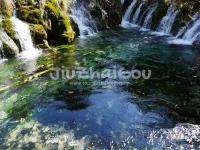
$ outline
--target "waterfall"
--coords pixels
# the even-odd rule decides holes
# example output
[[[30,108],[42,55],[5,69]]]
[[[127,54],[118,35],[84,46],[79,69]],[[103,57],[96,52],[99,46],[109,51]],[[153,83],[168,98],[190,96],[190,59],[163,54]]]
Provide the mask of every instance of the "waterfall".
[[[41,51],[40,50],[35,48],[33,44],[33,42],[31,36],[30,30],[28,24],[27,24],[24,22],[15,17],[12,17],[11,20],[13,24],[16,35],[16,38],[20,39],[19,40],[22,51],[22,53],[20,55],[21,58],[28,59],[32,59],[36,57],[40,54]]]
[[[183,28],[182,27],[176,36],[176,39],[175,39],[171,41],[169,41],[169,43],[176,44],[192,45],[196,39],[200,34],[200,13],[196,13],[192,20],[193,21],[188,22]]]
[[[186,41],[190,41],[192,43],[195,41],[198,36],[199,34],[200,36],[200,16],[199,19],[196,20],[191,27],[187,29],[185,33],[183,35],[182,39]]]
[[[129,22],[130,20],[131,14],[136,5],[137,1],[138,0],[133,0],[133,1],[130,5],[125,13],[125,15],[123,17],[122,22]]]
[[[167,33],[167,34],[171,32],[172,27],[175,21],[177,14],[178,16],[179,10],[176,10],[176,7],[172,5],[168,8],[168,10],[166,16],[163,17],[158,28],[157,29],[158,32]]]
[[[141,10],[141,9],[144,4],[145,3],[141,3],[137,9],[132,19],[132,21],[135,25],[137,23]]]
[[[97,32],[98,31],[97,28],[96,24],[87,8],[86,8],[84,3],[83,1],[79,2],[76,0],[75,0],[72,2],[71,11],[71,16],[74,21],[78,26],[80,32],[80,36],[91,35]]]
[[[148,12],[144,22],[143,24],[143,28],[145,28],[150,29],[151,27],[152,18],[152,14],[156,11],[158,5],[157,5],[153,7],[148,11]]]

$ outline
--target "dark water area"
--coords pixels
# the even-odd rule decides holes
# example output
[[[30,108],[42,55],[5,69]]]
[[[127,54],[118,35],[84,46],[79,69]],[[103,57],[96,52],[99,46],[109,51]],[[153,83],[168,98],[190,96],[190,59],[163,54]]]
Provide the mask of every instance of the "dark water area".
[[[0,83],[2,88],[8,87],[5,91],[0,93],[0,143],[3,149],[10,147],[11,148],[28,149],[34,148],[38,149],[42,148],[49,149],[85,149],[89,148],[94,149],[142,149],[146,148],[151,149],[155,148],[160,149],[196,149],[200,148],[200,126],[198,125],[200,113],[200,89],[199,84],[195,77],[194,69],[198,54],[197,50],[190,46],[176,45],[166,43],[168,37],[160,37],[132,29],[125,29],[117,28],[111,30],[100,32],[95,35],[77,39],[74,44],[57,46],[58,50],[50,53],[44,52],[39,58],[32,60],[28,60],[12,59],[0,65]],[[142,79],[134,80],[110,79],[106,78],[102,79],[79,79],[75,78],[70,80],[64,79],[53,80],[48,76],[52,69],[57,67],[71,69],[79,67],[92,67],[96,70],[119,68],[123,68],[127,70],[134,68],[141,70],[152,70],[151,78],[147,80]]]

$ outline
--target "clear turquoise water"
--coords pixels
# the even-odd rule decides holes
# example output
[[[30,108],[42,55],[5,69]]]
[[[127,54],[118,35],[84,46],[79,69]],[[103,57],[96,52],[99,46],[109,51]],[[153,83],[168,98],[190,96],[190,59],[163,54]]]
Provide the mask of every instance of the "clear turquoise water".
[[[1,87],[9,87],[0,94],[0,144],[3,149],[9,148],[28,149],[82,149],[86,148],[101,149],[108,149],[155,148],[162,149],[199,148],[200,128],[198,124],[199,120],[198,108],[199,92],[198,84],[193,77],[193,67],[196,61],[197,54],[196,50],[189,46],[174,45],[170,45],[165,42],[165,37],[158,37],[132,29],[124,29],[119,28],[111,30],[97,33],[96,35],[82,39],[79,37],[73,45],[61,45],[57,47],[60,50],[53,52],[44,52],[43,55],[35,60],[28,61],[16,59],[9,60],[0,66],[0,79]],[[111,80],[107,79],[97,80],[82,80],[74,79],[69,81],[65,79],[53,80],[49,79],[49,72],[42,74],[35,78],[30,78],[34,75],[50,69],[54,67],[61,67],[63,66],[69,69],[78,66],[93,67],[97,70],[118,67],[123,67],[130,70],[134,65],[137,69],[148,69],[152,70],[152,77],[148,80],[128,80],[128,84],[120,85],[121,80]],[[99,85],[96,83],[108,81],[116,84]],[[81,83],[79,86],[72,83]],[[30,82],[23,82],[27,80],[28,78]]]

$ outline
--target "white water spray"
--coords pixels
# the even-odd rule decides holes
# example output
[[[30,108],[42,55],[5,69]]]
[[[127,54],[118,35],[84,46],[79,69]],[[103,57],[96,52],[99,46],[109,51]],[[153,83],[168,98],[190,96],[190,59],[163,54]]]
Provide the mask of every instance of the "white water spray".
[[[194,16],[192,21],[186,24],[186,26],[181,29],[180,30],[176,36],[176,39],[175,39],[171,41],[168,42],[170,43],[177,44],[192,45],[200,34],[200,13],[196,13],[198,14],[194,14],[196,15]]]
[[[71,16],[75,22],[78,26],[80,32],[80,36],[84,37],[86,35],[91,35],[97,32],[98,31],[95,22],[92,17],[90,13],[85,6],[84,2],[77,2],[76,0],[72,2],[71,11]]]
[[[37,57],[41,52],[40,50],[34,47],[33,42],[31,36],[30,30],[28,24],[27,24],[24,22],[15,17],[12,17],[11,20],[13,24],[16,35],[16,36],[19,40],[22,51],[22,53],[20,53],[20,57],[26,59],[33,59]]]
[[[126,22],[124,21],[129,22],[130,20],[131,14],[136,5],[137,1],[138,0],[133,0],[133,1],[128,8],[125,13],[123,17],[122,22]]]
[[[132,21],[135,25],[137,22],[141,11],[142,5],[143,7],[144,3],[141,3],[137,9],[133,17]]]

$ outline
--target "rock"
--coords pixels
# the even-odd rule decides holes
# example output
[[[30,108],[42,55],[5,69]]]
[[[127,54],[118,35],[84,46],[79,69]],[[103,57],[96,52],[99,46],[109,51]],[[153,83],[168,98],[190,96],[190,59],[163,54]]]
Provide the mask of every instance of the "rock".
[[[3,47],[3,52],[5,56],[5,57],[9,58],[15,56],[19,53],[19,49],[15,43],[7,34],[7,33],[1,30],[0,31],[0,39],[2,43]]]
[[[47,40],[47,34],[43,26],[39,24],[30,24],[30,30],[32,35],[32,39],[33,38],[35,43],[38,44],[43,44],[43,41],[46,40]]]
[[[47,31],[48,36],[48,40],[51,41],[51,44],[59,43],[63,43],[70,42],[74,40],[76,34],[75,33],[72,28],[69,16],[68,16],[67,12],[66,12],[63,10],[61,8],[57,3],[56,0],[49,0],[45,6],[45,10],[46,14],[45,15],[48,21],[48,26],[50,26]],[[56,40],[55,38],[56,36]]]
[[[112,0],[98,0],[100,1],[92,0],[87,0],[89,12],[90,10],[91,14],[94,18],[97,24],[98,29],[101,30],[109,27],[113,27],[117,26],[121,23],[122,17],[122,10],[121,3],[120,1]]]
[[[194,43],[194,47],[198,49],[199,49],[200,52],[200,34],[196,39]]]
[[[0,3],[0,15],[2,15],[6,17],[11,17],[13,14],[14,6],[14,2],[11,0],[1,0]]]
[[[44,24],[44,21],[42,17],[42,11],[34,6],[30,5],[31,6],[19,6],[17,12],[17,14],[18,18],[24,21],[35,24]]]
[[[13,39],[15,39],[15,32],[13,28],[13,25],[10,19],[8,18],[6,18],[2,20],[2,27],[3,29],[8,35],[10,37]]]

